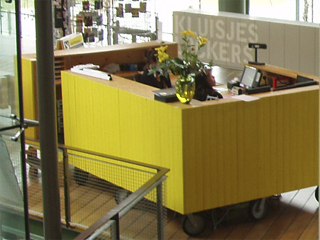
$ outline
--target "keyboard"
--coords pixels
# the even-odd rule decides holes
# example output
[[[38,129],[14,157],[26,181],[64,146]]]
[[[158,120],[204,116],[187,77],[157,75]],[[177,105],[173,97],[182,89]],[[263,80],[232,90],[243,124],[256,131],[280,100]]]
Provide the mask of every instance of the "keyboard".
[[[307,86],[314,85],[318,84],[317,83],[316,81],[307,81],[305,82],[301,82],[294,84],[290,85],[280,86],[275,89],[272,90],[274,91],[283,90],[288,89]]]

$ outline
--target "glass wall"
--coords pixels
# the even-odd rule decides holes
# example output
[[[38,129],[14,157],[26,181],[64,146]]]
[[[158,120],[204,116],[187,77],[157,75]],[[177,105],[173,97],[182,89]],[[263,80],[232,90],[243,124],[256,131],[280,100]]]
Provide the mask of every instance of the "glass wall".
[[[1,0],[1,27],[0,32],[1,36],[0,41],[0,114],[6,114],[15,113],[18,106],[17,98],[16,100],[15,96],[15,66],[16,46],[16,26],[15,17],[14,2],[10,3],[7,3]],[[0,122],[0,126],[7,123],[4,120]]]
[[[262,0],[256,1],[250,0],[250,15],[253,16],[270,18],[279,19],[308,22],[319,23],[319,0]]]
[[[320,14],[319,10],[320,0],[249,0],[249,13],[251,16],[295,21],[300,21],[320,23]],[[159,20],[159,29],[161,32],[161,38],[164,40],[172,40],[172,12],[180,10],[193,9],[200,9],[204,11],[213,13],[218,11],[219,7],[218,0],[175,0],[173,5],[171,0],[154,0],[155,4],[152,3],[152,10]],[[35,52],[35,49],[29,46],[34,46],[35,33],[34,0],[21,0],[22,37],[23,35],[22,49],[23,53]],[[13,16],[12,13],[6,11],[12,11],[12,6],[6,3],[3,1],[2,5],[6,7],[2,9],[2,15],[0,25],[1,32],[9,33],[14,30],[13,22],[9,20]],[[70,8],[72,10],[77,1],[81,5],[82,0],[64,0]],[[108,7],[114,0],[103,0],[106,13],[108,11]],[[73,15],[75,14],[71,11],[69,15]],[[116,23],[109,22],[112,26]],[[70,32],[75,31],[75,29],[70,29]],[[104,32],[107,33],[107,26]]]
[[[320,14],[319,10],[320,0],[249,0],[249,16],[277,19],[296,21],[301,21],[319,23],[320,21]],[[170,35],[172,32],[172,11],[183,10],[190,8],[195,9],[201,9],[202,11],[214,13],[214,12],[218,12],[219,7],[218,0],[191,0],[187,1],[183,0],[176,0],[173,7],[170,0],[165,0],[161,1],[157,1],[157,6],[156,8],[159,19],[162,24],[163,40],[172,40]],[[170,8],[166,7],[170,5]]]
[[[8,57],[7,51],[11,52],[15,50],[15,48],[7,48],[6,42],[10,42],[15,45],[15,41],[8,40],[11,38],[15,38],[16,31],[15,18],[15,7],[14,0],[11,4],[9,0],[0,0],[0,9],[1,13],[0,18],[0,24],[1,44],[0,48],[1,52],[1,55],[7,55]],[[21,5],[21,23],[22,47],[22,51],[25,53],[35,53],[35,22],[34,1],[26,0],[20,1]],[[0,69],[7,69],[8,65],[1,64]],[[10,70],[12,73],[12,63],[7,63],[11,66]],[[9,61],[12,61],[11,57]]]
[[[20,154],[20,143],[11,141],[11,140],[0,133],[0,239],[25,239],[25,224],[24,211],[23,190],[23,186],[21,174],[22,172]],[[0,121],[2,121],[1,117]]]
[[[23,193],[23,183],[21,157],[21,143],[12,141],[5,135],[15,122],[8,116],[19,113],[19,107],[17,93],[17,59],[18,51],[16,37],[17,37],[16,24],[16,6],[14,1],[7,0],[5,1],[1,0],[0,29],[0,130],[0,218],[0,239],[23,239],[28,238],[25,229],[25,216]],[[11,129],[9,134],[15,134],[20,128]]]
[[[279,19],[294,20],[296,20],[296,0],[265,0],[261,0],[257,1],[251,0],[250,3],[250,8],[249,13],[251,16],[260,17]]]

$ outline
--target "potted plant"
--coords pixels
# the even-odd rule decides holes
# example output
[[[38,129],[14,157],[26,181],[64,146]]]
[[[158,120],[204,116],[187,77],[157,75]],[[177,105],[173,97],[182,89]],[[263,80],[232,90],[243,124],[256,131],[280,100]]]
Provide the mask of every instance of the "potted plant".
[[[207,69],[212,66],[211,62],[207,64],[203,62],[199,59],[199,53],[201,49],[208,43],[208,39],[204,37],[196,35],[193,31],[189,30],[181,32],[183,42],[181,45],[181,57],[174,58],[170,58],[169,54],[166,51],[169,46],[161,46],[155,49],[157,53],[158,64],[150,68],[150,74],[154,74],[163,75],[168,78],[170,72],[175,75],[178,75],[178,78],[175,84],[176,90],[176,94],[179,100],[183,103],[188,103],[192,100],[195,90],[195,76],[198,74],[205,74]],[[193,39],[196,39],[195,44],[193,40]]]

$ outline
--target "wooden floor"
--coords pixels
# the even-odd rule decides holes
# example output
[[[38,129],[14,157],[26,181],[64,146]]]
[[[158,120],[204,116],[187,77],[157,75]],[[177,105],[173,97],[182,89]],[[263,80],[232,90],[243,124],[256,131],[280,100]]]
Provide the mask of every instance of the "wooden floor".
[[[225,219],[214,228],[212,214],[212,210],[206,212],[205,217],[207,226],[204,232],[200,235],[196,237],[190,237],[184,231],[182,225],[182,221],[185,216],[169,210],[167,211],[166,238],[170,240],[205,239],[262,239],[293,240],[297,239],[314,240],[318,239],[318,212],[319,204],[315,197],[315,192],[316,186],[284,193],[279,197],[272,197],[268,198],[268,204],[269,208],[268,215],[263,219],[259,221],[254,221],[249,217],[248,210],[248,203],[216,209],[214,211],[217,217],[214,219],[219,220],[229,209],[229,213]],[[87,226],[91,225],[113,207],[116,206],[113,196],[107,189],[111,189],[110,184],[103,184],[99,181],[100,188],[94,187],[90,183],[97,185],[94,177],[92,175],[87,184],[82,186],[72,182],[71,192],[72,202],[72,219],[77,219],[77,223]],[[42,212],[41,189],[41,175],[34,177],[29,177],[29,209],[39,212]],[[131,225],[130,221],[131,217],[136,218],[140,211],[136,208],[122,224]],[[155,217],[149,216],[144,214],[142,218],[155,219]],[[137,238],[133,237],[132,239],[139,239],[137,234]],[[122,226],[123,230],[127,226]],[[136,230],[132,229],[134,234]]]
[[[166,238],[170,240],[205,239],[262,239],[293,240],[297,239],[314,240],[318,239],[318,210],[319,204],[315,197],[315,187],[308,188],[280,194],[282,195],[268,198],[269,213],[264,219],[257,221],[252,220],[249,216],[248,211],[248,203],[213,210],[218,217],[214,219],[219,220],[222,215],[223,217],[229,208],[229,213],[225,219],[214,228],[212,215],[213,211],[210,210],[205,213],[206,224],[207,224],[205,231],[197,237],[190,237],[184,231],[182,225],[182,221],[185,216],[169,210],[167,211]],[[76,211],[75,207],[71,207],[74,211],[73,219],[80,217],[82,220],[78,222],[85,225],[90,224],[90,219],[92,224],[106,213],[109,206],[107,206],[110,202],[107,198],[111,199],[108,192],[101,190],[95,189],[89,186],[84,186],[75,185],[76,187],[72,188],[72,196],[76,199],[72,205],[76,204],[80,211]],[[87,211],[82,204],[83,197],[76,198],[75,195],[92,195],[92,191],[97,191],[94,200],[89,201]],[[41,210],[42,203],[33,201],[32,198],[41,199],[37,194],[32,194],[29,208]],[[98,206],[100,210],[96,211],[97,205],[102,204],[103,201],[106,209],[101,212],[102,206]],[[123,224],[128,225],[132,225],[128,217]],[[133,213],[134,220],[138,211]],[[130,239],[146,239],[136,237]],[[36,184],[28,186],[34,188]],[[81,212],[81,216],[76,216]],[[152,215],[150,219],[155,219]],[[133,228],[133,235],[135,231]]]
[[[284,193],[278,198],[276,197],[268,199],[269,211],[268,215],[262,220],[258,221],[254,221],[249,217],[247,205],[239,206],[231,209],[227,220],[223,222],[213,229],[213,223],[209,213],[208,217],[206,230],[200,236],[191,238],[183,231],[181,222],[183,217],[172,212],[168,212],[168,239],[184,240],[185,239],[253,239],[251,240],[262,239],[293,240],[298,239],[313,240],[318,239],[318,210],[319,204],[315,197],[315,186],[301,190]],[[226,211],[217,209],[222,214]]]

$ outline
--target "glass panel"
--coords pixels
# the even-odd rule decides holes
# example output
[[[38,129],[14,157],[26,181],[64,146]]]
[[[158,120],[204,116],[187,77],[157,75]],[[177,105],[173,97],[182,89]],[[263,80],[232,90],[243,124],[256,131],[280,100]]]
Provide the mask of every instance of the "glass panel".
[[[249,14],[252,16],[279,19],[292,20],[296,20],[296,0],[274,0],[276,1],[263,0],[255,1],[251,0],[250,3],[250,10]]]
[[[21,237],[25,238],[25,227],[23,195],[22,190],[21,172],[20,149],[20,143],[11,141],[0,136],[0,222],[1,226],[0,237],[2,239],[20,239]]]
[[[300,0],[299,3],[299,21],[311,22],[315,23],[319,23],[319,0]]]
[[[319,23],[320,19],[319,18],[319,0],[276,0],[272,1],[268,0],[260,0],[258,1],[250,0],[250,14],[251,16],[272,18],[276,19],[280,19],[296,21],[301,21],[308,22]]]
[[[8,137],[4,138],[5,133],[1,130],[0,135],[0,239],[26,239],[25,228],[24,206],[22,186],[21,155],[21,146],[19,142],[11,141]],[[9,118],[10,114],[17,114],[19,111],[19,106],[17,94],[16,59],[17,54],[16,37],[16,15],[15,2],[11,0],[0,1],[0,5],[1,14],[0,15],[0,101],[0,128],[2,129],[11,127],[15,122]],[[11,135],[20,130],[16,128],[9,131]]]
[[[7,115],[15,112],[18,102],[15,96],[15,69],[14,65],[16,53],[16,42],[15,17],[14,2],[8,3],[1,1],[1,14],[0,18],[1,22],[0,29],[1,36],[0,53],[0,114]],[[9,123],[1,118],[0,127]]]

